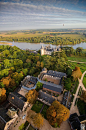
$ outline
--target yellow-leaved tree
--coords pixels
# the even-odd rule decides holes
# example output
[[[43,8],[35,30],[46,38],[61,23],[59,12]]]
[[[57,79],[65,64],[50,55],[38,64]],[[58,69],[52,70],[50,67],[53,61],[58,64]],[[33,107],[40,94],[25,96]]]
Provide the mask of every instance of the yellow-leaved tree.
[[[1,103],[6,100],[6,90],[4,88],[0,88],[0,103]]]
[[[69,109],[68,109],[57,101],[54,101],[51,105],[47,110],[47,114],[46,112],[47,116],[47,118],[49,122],[53,127],[57,127],[61,125],[62,122],[67,120],[68,119],[70,114]]]
[[[26,97],[28,102],[33,104],[37,98],[38,96],[38,92],[34,89],[30,90],[29,91],[25,96]]]
[[[72,73],[72,75],[74,79],[75,80],[76,80],[82,76],[82,73],[79,67],[75,67],[75,68]]]
[[[34,115],[33,120],[33,124],[34,122],[35,127],[40,128],[42,126],[43,126],[44,119],[40,113],[36,113],[38,114]]]

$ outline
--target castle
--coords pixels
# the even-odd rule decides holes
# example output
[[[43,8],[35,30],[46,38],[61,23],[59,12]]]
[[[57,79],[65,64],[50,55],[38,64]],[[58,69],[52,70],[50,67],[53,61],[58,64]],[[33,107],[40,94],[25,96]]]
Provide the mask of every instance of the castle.
[[[41,46],[41,55],[51,55],[53,51],[54,52],[61,51],[61,46],[59,45],[55,48],[53,48],[49,45],[45,47]]]

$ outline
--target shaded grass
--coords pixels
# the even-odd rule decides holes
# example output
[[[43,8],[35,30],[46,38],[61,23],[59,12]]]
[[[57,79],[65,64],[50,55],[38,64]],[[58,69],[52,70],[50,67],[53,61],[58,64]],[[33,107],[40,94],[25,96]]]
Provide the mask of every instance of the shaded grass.
[[[43,103],[39,101],[36,101],[34,105],[32,106],[31,110],[36,111],[34,112],[39,113],[43,105]]]
[[[47,118],[46,113],[48,108],[50,107],[46,105],[45,105],[41,113],[44,117],[46,120]]]

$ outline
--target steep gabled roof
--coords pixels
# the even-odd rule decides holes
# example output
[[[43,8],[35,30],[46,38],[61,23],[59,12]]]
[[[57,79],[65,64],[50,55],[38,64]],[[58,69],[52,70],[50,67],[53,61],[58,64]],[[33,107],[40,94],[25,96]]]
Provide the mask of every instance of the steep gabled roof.
[[[62,89],[62,86],[58,85],[57,86],[59,87],[55,87],[51,85],[45,84],[43,84],[43,88],[44,88],[57,92],[61,93]]]
[[[6,122],[8,122],[11,118],[6,114],[7,110],[3,107],[0,107],[0,130],[4,130],[4,128],[6,124]]]
[[[6,123],[0,115],[0,130],[4,130],[4,128],[6,124]]]
[[[11,92],[8,97],[8,101],[18,108],[22,110],[25,102],[26,100],[26,98],[19,94],[14,92]]]
[[[44,92],[40,90],[39,93],[39,98],[42,99],[51,104],[54,100],[55,102],[55,98],[54,98],[50,95],[46,93],[44,93]]]
[[[48,75],[50,75],[54,77],[58,77],[61,78],[65,76],[66,78],[66,73],[54,71],[53,70],[49,70],[47,74]]]

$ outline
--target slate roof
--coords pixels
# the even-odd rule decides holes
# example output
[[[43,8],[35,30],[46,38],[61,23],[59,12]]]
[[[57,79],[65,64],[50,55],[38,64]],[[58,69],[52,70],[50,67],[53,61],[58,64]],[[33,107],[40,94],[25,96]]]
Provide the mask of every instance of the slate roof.
[[[52,75],[50,76],[57,77],[61,78],[67,75],[66,74],[66,73],[54,71],[53,70],[49,70],[47,74],[48,75]]]
[[[50,104],[56,99],[54,98],[50,95],[46,93],[42,92],[44,91],[39,91],[39,98],[45,100],[45,101],[50,103]]]
[[[11,92],[8,97],[8,101],[18,108],[22,110],[25,102],[26,100],[26,98],[19,94],[14,92]]]
[[[4,130],[5,124],[6,126],[6,122],[4,122],[4,121],[0,115],[0,130]]]
[[[6,114],[7,112],[7,110],[3,107],[1,107],[0,110],[0,115],[7,123],[11,118]]]
[[[0,130],[4,130],[4,128],[6,124],[6,122],[7,122],[11,119],[7,114],[6,115],[7,111],[4,107],[0,107]]]
[[[61,93],[62,89],[62,86],[58,85],[57,86],[59,87],[55,87],[47,84],[43,84],[43,88],[44,88],[57,92]]]
[[[80,130],[80,123],[77,113],[73,113],[75,114],[71,114],[69,118],[69,121],[73,129],[73,130],[77,130],[75,129]]]

